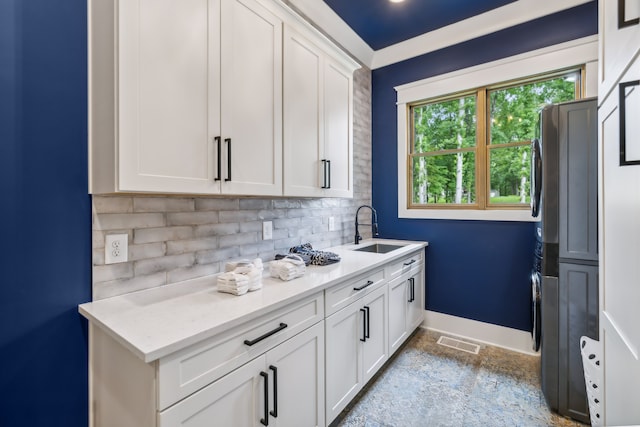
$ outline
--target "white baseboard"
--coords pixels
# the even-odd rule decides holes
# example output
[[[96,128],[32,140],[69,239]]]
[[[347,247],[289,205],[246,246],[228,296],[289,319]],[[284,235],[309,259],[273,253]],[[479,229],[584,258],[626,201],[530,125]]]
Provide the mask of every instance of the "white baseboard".
[[[532,348],[532,341],[531,334],[528,332],[459,317],[440,313],[432,311],[425,311],[424,320],[421,327],[438,332],[502,348],[526,354],[539,356],[539,352],[534,352]]]

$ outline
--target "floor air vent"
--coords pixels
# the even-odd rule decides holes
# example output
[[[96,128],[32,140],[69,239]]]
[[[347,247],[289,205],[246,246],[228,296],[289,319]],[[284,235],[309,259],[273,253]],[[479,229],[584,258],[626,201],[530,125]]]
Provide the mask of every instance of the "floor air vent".
[[[453,338],[442,336],[438,339],[437,344],[463,351],[474,354],[478,354],[480,349],[479,345],[463,341]]]

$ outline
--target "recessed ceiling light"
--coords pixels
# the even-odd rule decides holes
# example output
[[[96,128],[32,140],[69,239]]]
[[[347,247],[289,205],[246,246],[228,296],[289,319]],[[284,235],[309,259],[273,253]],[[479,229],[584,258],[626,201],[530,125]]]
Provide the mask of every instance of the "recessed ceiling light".
[[[403,0],[389,0],[390,2],[395,3],[399,3],[405,1]]]

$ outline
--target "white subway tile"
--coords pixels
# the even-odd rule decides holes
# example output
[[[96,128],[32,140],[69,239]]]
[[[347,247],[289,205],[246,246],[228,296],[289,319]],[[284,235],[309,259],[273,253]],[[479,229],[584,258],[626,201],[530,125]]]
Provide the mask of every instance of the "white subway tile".
[[[99,213],[133,213],[133,199],[129,196],[104,196],[92,195],[92,204],[94,212]]]
[[[200,251],[196,253],[196,264],[209,264],[223,261],[227,261],[236,258],[240,256],[240,252],[239,247],[235,246],[234,247],[224,248],[206,251]]]
[[[219,211],[219,223],[232,222],[239,222],[254,221],[258,219],[258,212],[253,210],[240,210],[236,211]]]
[[[98,214],[95,216],[94,229],[99,230],[111,230],[133,228],[138,228],[159,227],[165,225],[164,214],[160,213],[107,213],[103,214]]]
[[[232,235],[222,236],[219,237],[219,247],[222,248],[233,246],[238,246],[256,243],[258,240],[258,233],[252,232],[247,233],[241,233]]]
[[[194,236],[198,238],[212,236],[220,236],[234,234],[238,233],[240,229],[239,224],[235,223],[220,223],[222,224],[201,225],[195,227]]]
[[[247,199],[239,199],[239,210],[269,210],[273,208],[273,201],[269,199],[256,199],[251,198]]]
[[[134,276],[133,262],[126,262],[124,263],[106,265],[94,265],[92,270],[93,282],[101,282],[110,281],[118,279],[130,278]]]
[[[235,210],[239,210],[239,199],[213,198],[195,198],[195,207],[197,211],[214,211]]]
[[[186,239],[192,238],[194,234],[193,228],[188,226],[176,226],[172,227],[167,227],[143,229],[134,230],[134,236],[133,243],[138,244],[168,241]]]
[[[195,200],[192,198],[158,197],[135,197],[133,200],[133,206],[134,212],[180,212],[195,211]]]
[[[158,272],[172,270],[177,268],[190,266],[194,264],[195,260],[195,255],[192,253],[189,254],[173,255],[150,259],[141,260],[134,263],[134,268],[135,276],[137,277],[154,274]]]
[[[218,243],[217,238],[210,238],[193,239],[187,240],[169,241],[166,243],[167,247],[167,254],[170,255],[194,252],[205,250],[211,250],[217,248]]]
[[[213,275],[220,272],[220,267],[218,263],[213,264],[197,265],[189,267],[175,269],[167,272],[167,281],[169,284],[206,276]],[[212,276],[211,284],[212,288],[215,284],[215,280]]]
[[[129,260],[132,261],[161,257],[165,255],[166,251],[166,247],[165,243],[159,242],[150,243],[130,245],[128,249],[129,255]]]
[[[170,213],[167,214],[167,225],[201,225],[205,224],[218,223],[218,212],[212,211],[204,211],[200,212],[192,212]]]

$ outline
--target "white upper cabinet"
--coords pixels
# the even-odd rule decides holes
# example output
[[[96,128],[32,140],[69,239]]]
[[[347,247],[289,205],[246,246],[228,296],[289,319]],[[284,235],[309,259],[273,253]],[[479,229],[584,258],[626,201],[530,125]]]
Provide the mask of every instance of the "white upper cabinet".
[[[221,129],[213,135],[222,137],[222,192],[228,194],[269,195],[282,195],[282,21],[254,0],[222,0],[221,83]]]
[[[95,92],[100,84],[114,85],[115,111],[114,133],[110,140],[91,132],[91,150],[110,150],[109,155],[115,155],[114,171],[103,180],[93,181],[94,192],[132,191],[216,193],[221,190],[214,180],[215,168],[213,134],[219,127],[220,108],[219,31],[209,31],[212,25],[219,26],[220,8],[216,1],[200,0],[177,2],[170,0],[136,0],[119,2],[116,12],[117,31],[115,35],[117,50],[113,54],[118,68],[113,82],[91,80],[90,100],[92,107],[103,102]],[[103,169],[103,156],[93,157],[94,171]],[[112,53],[92,49],[92,56]],[[99,20],[98,15],[92,24]]]
[[[321,39],[310,33],[304,32],[285,26],[284,45],[284,194],[290,196],[305,196],[352,197],[353,193],[353,116],[352,107],[353,87],[352,74],[357,65],[346,58],[338,59],[327,54]]]
[[[89,0],[89,188],[91,193],[131,192],[279,196],[352,196],[352,74],[357,65],[282,3],[269,0]],[[303,33],[313,44],[283,36],[284,22]],[[286,171],[289,177],[287,191],[283,191],[283,175]],[[282,151],[285,137],[289,148],[287,154]],[[283,120],[288,129],[288,136],[283,137]],[[289,55],[283,58],[283,44]],[[289,162],[285,168],[283,157]]]

